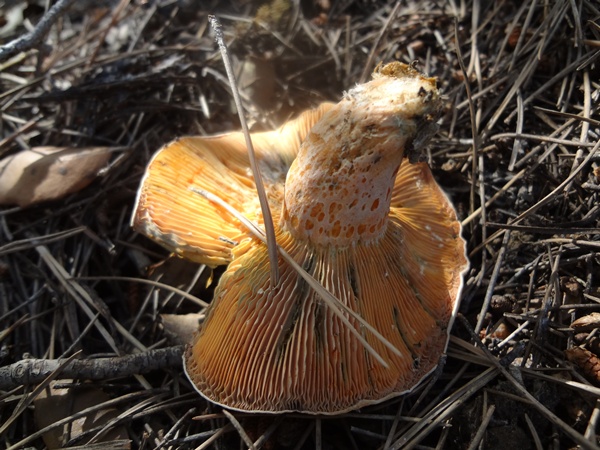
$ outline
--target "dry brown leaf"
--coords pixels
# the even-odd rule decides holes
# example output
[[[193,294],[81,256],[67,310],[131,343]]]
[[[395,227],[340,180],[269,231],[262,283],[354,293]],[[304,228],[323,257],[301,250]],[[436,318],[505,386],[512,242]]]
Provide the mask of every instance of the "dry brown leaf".
[[[578,304],[583,302],[583,286],[576,278],[564,276],[560,278],[560,288],[564,295],[564,304]]]
[[[591,351],[596,355],[600,355],[600,336],[597,335],[597,333],[590,333],[586,331],[582,332],[577,332],[580,329],[576,329],[576,334],[574,334],[573,339],[576,344],[585,348]]]
[[[505,339],[511,334],[512,330],[503,320],[495,329],[488,337],[492,339],[496,339],[503,340]]]
[[[50,388],[43,391],[34,402],[34,417],[37,428],[41,429],[87,408],[98,405],[109,400],[109,396],[99,389],[94,387],[80,386],[58,390],[54,386],[58,384],[72,383],[72,380],[58,380],[51,383]],[[66,442],[91,429],[102,426],[118,416],[118,411],[113,408],[106,408],[89,414],[48,432],[43,435],[43,439],[48,448],[53,449],[63,447]],[[128,440],[127,430],[123,426],[111,428],[95,442],[105,442],[119,440]]]
[[[565,350],[565,355],[568,360],[579,367],[587,378],[596,383],[600,383],[600,359],[594,354],[588,350],[578,347],[573,347],[573,348]]]
[[[25,150],[0,160],[0,205],[16,204],[23,207],[39,202],[59,199],[68,194],[79,191],[90,184],[97,175],[99,170],[106,165],[114,149],[105,147],[72,148],[68,147],[37,147]]]
[[[600,327],[600,313],[594,312],[576,320],[571,323],[571,326],[576,332],[589,331]]]

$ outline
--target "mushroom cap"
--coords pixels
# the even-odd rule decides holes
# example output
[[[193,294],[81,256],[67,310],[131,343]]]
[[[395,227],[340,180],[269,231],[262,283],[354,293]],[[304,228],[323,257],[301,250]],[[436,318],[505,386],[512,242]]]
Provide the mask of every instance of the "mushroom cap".
[[[361,243],[334,251],[329,247],[314,246],[294,238],[289,232],[278,228],[277,241],[289,254],[341,301],[359,314],[402,352],[403,358],[398,357],[350,317],[352,324],[387,362],[388,368],[381,366],[297,273],[280,259],[280,285],[270,290],[268,254],[265,245],[250,245],[245,253],[231,263],[221,279],[201,330],[186,356],[186,373],[201,394],[211,401],[231,409],[256,412],[281,412],[292,411],[323,414],[337,414],[382,401],[414,389],[421,380],[434,369],[445,349],[462,282],[462,275],[467,266],[464,242],[460,236],[460,225],[446,197],[435,183],[426,164],[405,162],[398,173],[389,224],[382,239],[377,244]]]
[[[253,178],[244,136],[240,131],[207,137],[192,136],[179,138],[160,149],[149,162],[138,192],[131,223],[135,230],[149,237],[181,257],[213,267],[230,263],[233,258],[233,249],[252,235],[237,219],[218,205],[210,201],[197,192],[204,191],[213,193],[251,220],[262,225],[262,216]],[[287,171],[308,131],[332,104],[324,103],[317,109],[306,111],[295,119],[287,122],[277,130],[253,133],[252,138],[270,204],[274,208],[280,207],[283,197],[284,182]]]
[[[210,401],[231,409],[266,413],[296,411],[315,414],[337,414],[382,401],[414,389],[436,366],[445,350],[453,316],[457,308],[464,273],[468,265],[460,224],[446,195],[439,189],[426,163],[411,164],[405,159],[392,173],[385,224],[376,238],[321,243],[299,235],[286,220],[283,184],[286,173],[311,127],[321,119],[329,121],[337,105],[325,104],[272,132],[253,134],[253,141],[265,181],[273,216],[282,218],[275,226],[277,242],[300,265],[349,308],[361,316],[401,352],[398,356],[349,316],[349,321],[387,363],[388,368],[380,364],[310,287],[284,260],[279,260],[280,282],[271,289],[267,247],[248,233],[236,218],[198,193],[199,189],[210,191],[258,223],[262,221],[241,133],[233,133],[212,138],[183,138],[164,147],[151,161],[141,188],[132,222],[137,229],[185,257],[212,265],[230,263],[218,285],[201,329],[184,357],[186,374],[200,393]],[[397,77],[399,73],[386,66],[379,72],[382,77]],[[399,76],[421,76],[410,72],[403,66]]]

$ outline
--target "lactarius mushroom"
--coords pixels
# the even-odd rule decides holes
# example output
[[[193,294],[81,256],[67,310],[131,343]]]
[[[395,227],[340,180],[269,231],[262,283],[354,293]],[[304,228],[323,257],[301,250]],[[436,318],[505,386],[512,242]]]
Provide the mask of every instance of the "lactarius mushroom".
[[[446,347],[467,261],[459,222],[448,199],[435,182],[426,163],[411,163],[405,156],[421,148],[433,132],[440,105],[435,79],[426,77],[409,66],[394,62],[379,68],[370,81],[347,92],[340,104],[323,104],[274,131],[252,134],[274,218],[278,245],[340,301],[363,318],[397,349],[397,354],[366,329],[353,317],[346,318],[386,362],[382,365],[365,348],[342,320],[283,258],[279,258],[280,279],[277,286],[270,288],[268,250],[233,214],[201,193],[210,192],[260,225],[262,220],[242,133],[232,133],[218,136],[182,138],[162,148],[150,163],[142,184],[133,219],[133,226],[181,256],[210,265],[229,264],[218,285],[204,323],[185,357],[185,372],[200,393],[209,400],[231,409],[258,412],[300,411],[309,413],[332,414],[348,411],[410,391],[435,368]]]

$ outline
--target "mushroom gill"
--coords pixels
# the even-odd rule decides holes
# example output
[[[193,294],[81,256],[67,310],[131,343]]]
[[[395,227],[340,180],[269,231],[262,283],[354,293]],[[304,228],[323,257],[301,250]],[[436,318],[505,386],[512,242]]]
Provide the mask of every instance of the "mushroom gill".
[[[280,257],[280,283],[270,288],[267,247],[250,235],[236,218],[198,193],[203,190],[212,192],[256,222],[262,221],[240,132],[212,138],[184,138],[165,146],[152,160],[143,181],[133,219],[134,227],[186,258],[213,265],[230,263],[220,281],[203,325],[185,357],[185,372],[203,397],[228,408],[256,412],[298,411],[307,413],[334,414],[359,408],[412,390],[436,366],[446,346],[467,263],[464,244],[454,209],[424,163],[411,164],[404,153],[416,151],[433,131],[440,103],[435,79],[425,77],[409,66],[394,63],[378,68],[372,80],[349,91],[338,105],[325,104],[274,131],[252,135],[274,216],[281,219],[275,224],[277,244],[330,292],[369,323],[402,353],[398,356],[349,316],[350,322],[387,363],[387,368],[380,364],[301,277]]]

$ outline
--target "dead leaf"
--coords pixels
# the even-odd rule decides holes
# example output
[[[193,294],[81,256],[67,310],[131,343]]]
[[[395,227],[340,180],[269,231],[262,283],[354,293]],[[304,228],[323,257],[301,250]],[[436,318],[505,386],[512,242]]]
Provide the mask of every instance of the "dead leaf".
[[[16,204],[23,207],[40,202],[59,199],[71,193],[79,191],[90,184],[97,175],[99,170],[106,165],[114,149],[106,147],[71,148],[69,147],[37,147],[23,151],[0,160],[0,205]]]
[[[571,328],[573,328],[576,332],[589,331],[600,327],[600,313],[596,312],[593,312],[576,320],[571,323]]]
[[[175,344],[190,344],[193,340],[194,335],[198,332],[199,326],[205,315],[203,314],[187,314],[183,315],[179,314],[161,314],[161,320],[164,331],[169,340]]]
[[[592,352],[597,355],[600,355],[600,336],[597,336],[597,333],[579,332],[578,333],[579,329],[577,328],[573,337],[574,342],[580,346],[584,347]],[[589,330],[596,329],[594,328]]]
[[[43,391],[34,402],[34,417],[37,428],[41,429],[87,408],[98,405],[111,399],[101,390],[91,386],[80,385],[76,387],[59,389],[55,389],[56,384],[72,383],[72,380],[58,380],[52,382],[49,388]],[[80,435],[86,431],[105,425],[118,416],[118,411],[112,407],[96,411],[43,434],[43,439],[47,447],[51,449],[62,448],[66,442]],[[105,442],[128,439],[127,430],[122,426],[111,428],[94,442]]]
[[[489,338],[494,339],[503,340],[505,339],[511,334],[512,330],[503,320],[502,322],[498,324],[494,331],[490,333]]]
[[[588,350],[578,347],[573,347],[573,348],[565,350],[565,355],[568,360],[579,367],[587,378],[596,383],[600,383],[600,359],[594,354]]]
[[[564,294],[564,304],[578,304],[583,302],[583,286],[576,278],[564,276],[560,278],[560,286],[561,290]]]

